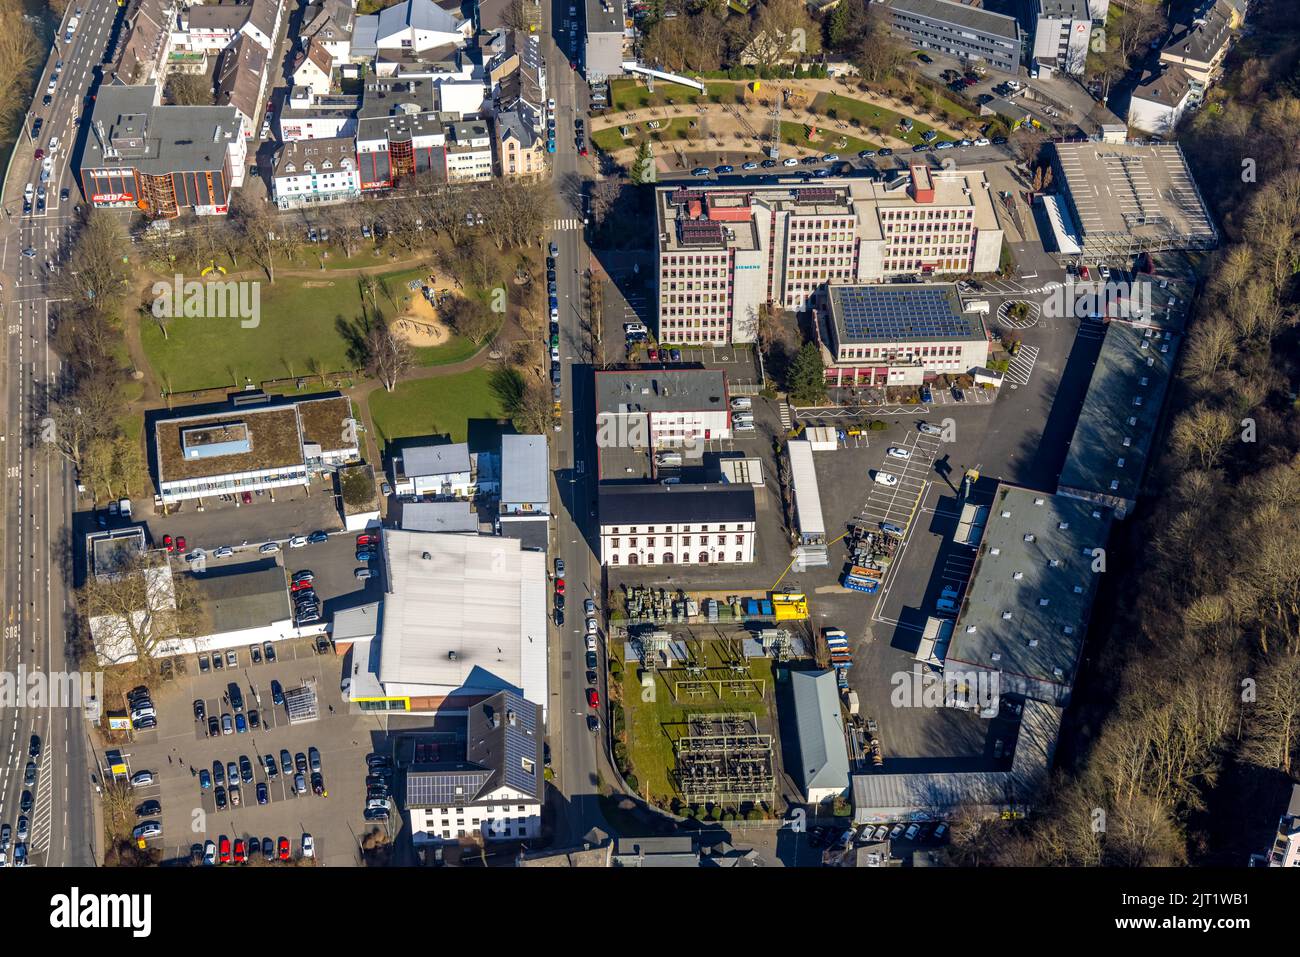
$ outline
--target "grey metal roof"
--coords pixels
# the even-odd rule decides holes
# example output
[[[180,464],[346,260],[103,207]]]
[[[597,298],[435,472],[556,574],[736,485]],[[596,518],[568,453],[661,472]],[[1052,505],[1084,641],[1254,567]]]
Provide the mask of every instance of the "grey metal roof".
[[[505,503],[549,502],[549,467],[546,440],[542,435],[504,435],[502,439],[501,458],[501,501]]]
[[[469,449],[466,443],[404,446],[401,453],[403,474],[409,477],[442,475],[458,473],[468,473],[470,469]]]
[[[889,0],[889,7],[913,15],[965,28],[1014,41],[1020,39],[1015,18],[946,0]]]
[[[449,502],[405,502],[401,504],[400,526],[403,530],[412,531],[456,533],[469,533],[478,531],[478,518],[469,502],[462,501]]]
[[[378,12],[378,34],[380,38],[390,36],[407,28],[439,32],[454,32],[463,20],[440,8],[430,0],[406,0]]]
[[[602,414],[625,412],[645,412],[710,411],[726,409],[727,399],[726,374],[719,370],[679,369],[601,371],[596,374],[597,413]]]
[[[378,632],[380,609],[379,603],[373,602],[368,604],[339,610],[334,613],[330,633],[334,642],[364,640],[371,640]]]
[[[816,788],[847,788],[849,783],[849,765],[835,674],[829,669],[811,672],[791,672],[791,695],[795,716],[796,746],[798,750],[797,764],[789,760],[787,767],[806,795]]]
[[[232,566],[213,567],[201,574],[188,573],[199,594],[211,633],[221,633],[265,626],[292,618],[284,570],[273,562],[255,561]]]
[[[134,168],[147,175],[164,175],[176,172],[217,171],[225,167],[227,146],[242,136],[241,122],[235,108],[228,106],[154,106],[158,94],[155,85],[107,85],[99,87],[93,113],[93,129],[101,130],[120,153],[105,160],[104,145],[94,133],[87,137],[81,168]]]
[[[586,0],[586,14],[585,21],[587,34],[610,33],[622,34],[625,28],[622,10],[622,0]]]
[[[599,491],[599,515],[601,526],[649,525],[694,522],[754,522],[756,513],[753,489],[748,486],[689,484],[664,485],[662,484],[602,486]]]
[[[1001,484],[991,503],[983,540],[955,627],[945,663],[948,670],[968,664],[1010,675],[1067,686],[1072,683],[1099,575],[1092,570],[1094,548],[1105,546],[1111,517],[1110,509],[1072,498]]]
[[[1076,492],[1133,503],[1137,497],[1181,338],[1169,331],[1114,321],[1109,323],[1058,483],[1062,491]]]

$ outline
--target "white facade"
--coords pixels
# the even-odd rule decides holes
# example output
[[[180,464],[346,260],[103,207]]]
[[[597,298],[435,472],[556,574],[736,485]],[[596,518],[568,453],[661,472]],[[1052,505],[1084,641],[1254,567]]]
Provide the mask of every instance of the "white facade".
[[[331,79],[330,72],[323,70],[312,57],[304,57],[302,61],[293,72],[293,87],[307,87],[313,94],[324,95],[329,93],[331,85]]]
[[[687,520],[675,523],[654,525],[608,525],[601,523],[601,562],[606,565],[706,564],[742,564],[754,561],[755,541],[755,525],[753,521],[731,522],[705,521],[701,520]]]
[[[354,155],[327,157],[320,160],[305,159],[300,165],[291,161],[277,164],[272,180],[273,196],[280,209],[287,209],[311,205],[326,205],[350,201],[360,196],[360,181]]]
[[[1130,126],[1140,131],[1161,135],[1167,135],[1174,131],[1189,105],[1193,95],[1191,89],[1187,89],[1181,99],[1175,102],[1169,102],[1159,98],[1148,98],[1142,95],[1139,88],[1131,95],[1127,121]]]
[[[1032,56],[1040,66],[1080,76],[1084,71],[1092,29],[1092,20],[1087,3],[1082,0],[1041,0],[1037,11]]]
[[[451,843],[480,834],[487,841],[533,839],[541,833],[541,805],[531,797],[506,787],[501,787],[473,802],[458,806],[409,808],[412,828],[412,840],[416,843]]]
[[[493,154],[489,141],[485,147],[459,148],[447,148],[446,153],[446,170],[448,183],[491,180],[493,168]]]

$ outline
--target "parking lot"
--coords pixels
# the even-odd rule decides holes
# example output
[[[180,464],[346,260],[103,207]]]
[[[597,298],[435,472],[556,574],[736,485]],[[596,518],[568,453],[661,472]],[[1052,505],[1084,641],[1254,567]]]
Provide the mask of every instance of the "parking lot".
[[[364,820],[366,753],[383,748],[386,735],[379,717],[348,714],[340,695],[340,659],[331,653],[317,654],[310,639],[275,642],[276,661],[253,664],[248,647],[237,649],[238,665],[201,673],[193,656],[187,661],[187,674],[152,690],[160,726],[121,748],[132,773],[147,769],[155,772],[155,784],[131,789],[135,804],[149,799],[160,800],[164,859],[188,855],[190,845],[220,838],[288,837],[297,857],[303,832],[313,835],[320,864],[348,866],[358,863],[358,838],[374,827]],[[257,710],[258,729],[209,737],[207,721],[195,718],[194,702],[201,699],[207,716],[230,714],[233,709],[223,699],[232,680],[240,686],[246,720]],[[307,754],[310,747],[318,748],[326,796],[294,793],[293,776],[281,770],[282,751]],[[214,762],[238,767],[243,756],[251,766],[251,780],[240,783],[240,807],[216,808],[216,781],[209,788],[200,788],[199,770],[215,775]],[[287,691],[314,683],[318,701],[318,720],[290,724],[284,707],[272,703],[272,680]],[[265,758],[274,758],[278,774],[269,776]],[[258,804],[258,785],[265,785],[267,804]],[[389,821],[396,830],[398,818]]]

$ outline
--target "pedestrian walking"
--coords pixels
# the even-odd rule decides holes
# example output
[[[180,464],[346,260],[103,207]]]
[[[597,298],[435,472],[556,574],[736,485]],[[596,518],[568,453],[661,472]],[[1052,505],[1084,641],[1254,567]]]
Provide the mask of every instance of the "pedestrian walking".
[[[173,763],[173,760],[170,754],[168,757],[169,765]]]
[[[332,705],[328,706],[329,713],[334,713],[334,709]]]

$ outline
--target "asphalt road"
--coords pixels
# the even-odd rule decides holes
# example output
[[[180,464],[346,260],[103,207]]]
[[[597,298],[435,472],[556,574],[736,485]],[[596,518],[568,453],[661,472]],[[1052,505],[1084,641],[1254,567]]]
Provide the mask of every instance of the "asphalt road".
[[[75,667],[66,658],[65,634],[74,617],[73,597],[64,566],[75,498],[71,475],[62,459],[41,449],[38,391],[61,376],[63,363],[50,349],[49,321],[55,274],[66,251],[80,194],[72,173],[70,158],[77,149],[78,125],[120,9],[114,0],[82,0],[80,22],[70,42],[63,41],[66,25],[79,7],[70,5],[36,89],[34,102],[3,189],[4,222],[0,226],[0,261],[6,329],[3,444],[5,465],[4,617],[3,663],[5,671],[65,672]],[[17,823],[30,735],[39,734],[43,745],[28,844],[30,864],[51,866],[94,865],[91,768],[93,764],[79,700],[56,701],[49,699],[0,709],[0,822]],[[23,214],[23,192],[27,185],[46,188],[45,210]],[[41,184],[41,163],[33,157],[38,146],[53,156],[48,180]],[[42,102],[59,59],[64,62],[49,106]],[[34,118],[44,117],[38,143],[30,138]],[[55,135],[60,142],[53,152],[48,146]],[[69,199],[59,199],[66,186]]]

